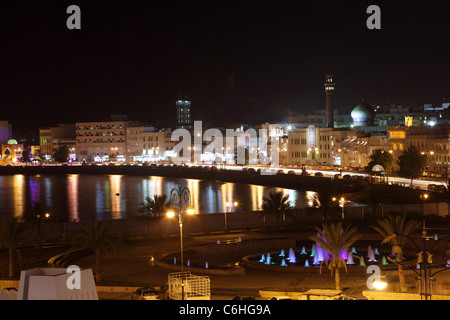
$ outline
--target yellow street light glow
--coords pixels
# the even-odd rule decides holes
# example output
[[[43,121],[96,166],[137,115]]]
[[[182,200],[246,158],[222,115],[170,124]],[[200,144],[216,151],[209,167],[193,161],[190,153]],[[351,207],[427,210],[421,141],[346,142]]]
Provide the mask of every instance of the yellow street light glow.
[[[238,202],[236,200],[234,203],[235,208],[236,207],[238,206]]]
[[[190,216],[191,215],[195,213],[195,211],[193,207],[189,207],[187,208],[187,212]]]
[[[174,217],[175,213],[174,211],[170,211],[168,212],[167,213],[167,217],[171,218]]]
[[[375,280],[373,283],[373,287],[378,290],[382,290],[386,288],[387,287],[387,283],[379,280]]]

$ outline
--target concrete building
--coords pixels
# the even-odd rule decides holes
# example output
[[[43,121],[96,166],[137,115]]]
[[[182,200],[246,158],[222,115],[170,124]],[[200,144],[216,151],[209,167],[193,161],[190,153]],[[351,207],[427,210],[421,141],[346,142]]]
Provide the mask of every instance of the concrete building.
[[[449,152],[450,148],[450,125],[438,125],[431,127],[429,126],[413,127],[400,126],[388,128],[389,138],[389,142],[395,159],[397,159],[403,152],[405,150],[412,146],[416,147],[422,154],[427,156],[427,165],[424,174],[429,176],[444,177],[448,177],[448,170],[450,162],[450,156]],[[393,170],[398,170],[398,164]]]
[[[333,165],[340,166],[342,163],[342,143],[347,137],[349,135],[347,130],[328,128],[323,128],[312,125],[305,128],[294,129],[288,133],[286,164],[295,165]]]
[[[40,151],[42,160],[46,160],[50,161],[58,148],[62,146],[67,146],[72,152],[74,152],[76,136],[75,124],[59,124],[55,127],[43,127],[39,128]]]
[[[157,130],[153,127],[139,126],[131,126],[127,128],[127,161],[134,162],[134,161],[143,162],[152,162],[169,160],[175,143],[170,140],[171,133],[171,129],[161,130]]]
[[[97,162],[101,163],[106,162],[126,162],[127,146],[126,130],[130,122],[125,117],[117,120],[101,121],[81,122],[75,123],[76,131],[76,151],[78,162]]]
[[[176,115],[177,119],[176,120],[177,128],[185,129],[190,130],[192,129],[191,106],[191,101],[186,97],[182,97],[180,96],[176,102]]]
[[[0,144],[4,144],[12,138],[12,125],[7,121],[0,121]]]

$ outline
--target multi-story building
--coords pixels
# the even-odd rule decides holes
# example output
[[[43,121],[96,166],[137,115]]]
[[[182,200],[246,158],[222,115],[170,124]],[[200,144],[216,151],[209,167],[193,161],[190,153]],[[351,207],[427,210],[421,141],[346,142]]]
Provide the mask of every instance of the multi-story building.
[[[12,137],[12,125],[7,121],[0,121],[0,143],[4,143],[6,144]]]
[[[342,165],[342,142],[348,137],[348,131],[339,129],[317,127],[312,125],[305,128],[300,128],[294,129],[288,133],[287,151],[286,164],[297,165]]]
[[[171,129],[161,130],[157,130],[153,127],[139,126],[131,126],[127,128],[127,161],[136,161],[143,162],[167,160],[171,157],[170,153],[173,149],[174,143],[170,139],[171,133]]]
[[[59,147],[63,146],[67,146],[72,151],[75,146],[75,138],[76,134],[75,129],[75,124],[59,124],[55,127],[45,127],[39,128],[40,151],[42,160],[51,160],[54,154]]]
[[[176,106],[177,128],[190,130],[192,129],[191,108],[191,101],[186,98],[182,99],[184,98],[179,97],[179,98],[176,102]]]
[[[450,156],[449,152],[450,148],[450,125],[437,125],[432,127],[428,126],[416,127],[397,126],[397,127],[388,127],[389,140],[394,157],[396,159],[407,149],[411,146],[413,146],[417,148],[422,155],[427,155],[427,165],[425,169],[425,174],[432,176],[443,176],[447,177],[447,174],[450,162]],[[394,170],[398,170],[398,166],[397,163]]]
[[[126,161],[127,145],[126,131],[130,122],[125,119],[127,118],[116,118],[115,120],[103,121],[81,122],[76,123],[76,151],[78,162],[122,162]]]
[[[365,132],[356,131],[352,132],[349,132],[347,138],[342,141],[342,147],[337,151],[341,153],[342,165],[344,168],[355,169],[365,169],[368,165],[370,161],[370,156],[378,149],[392,153],[391,146],[386,132],[371,132],[369,133]]]

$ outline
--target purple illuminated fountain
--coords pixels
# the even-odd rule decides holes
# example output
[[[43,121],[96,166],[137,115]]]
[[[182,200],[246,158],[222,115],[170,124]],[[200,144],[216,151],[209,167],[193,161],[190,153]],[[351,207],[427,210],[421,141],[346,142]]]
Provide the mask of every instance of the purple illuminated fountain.
[[[291,247],[289,250],[289,262],[291,263],[295,263],[297,262],[296,259],[295,253],[293,249]]]

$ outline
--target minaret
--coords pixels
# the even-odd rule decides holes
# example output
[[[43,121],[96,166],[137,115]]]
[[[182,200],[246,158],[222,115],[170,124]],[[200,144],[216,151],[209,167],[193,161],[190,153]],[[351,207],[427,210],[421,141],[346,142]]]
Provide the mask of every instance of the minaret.
[[[326,100],[327,123],[327,127],[332,128],[334,127],[333,106],[332,108],[332,96],[334,93],[335,88],[335,84],[333,81],[333,76],[329,71],[326,75],[326,81],[324,85],[325,86]]]

